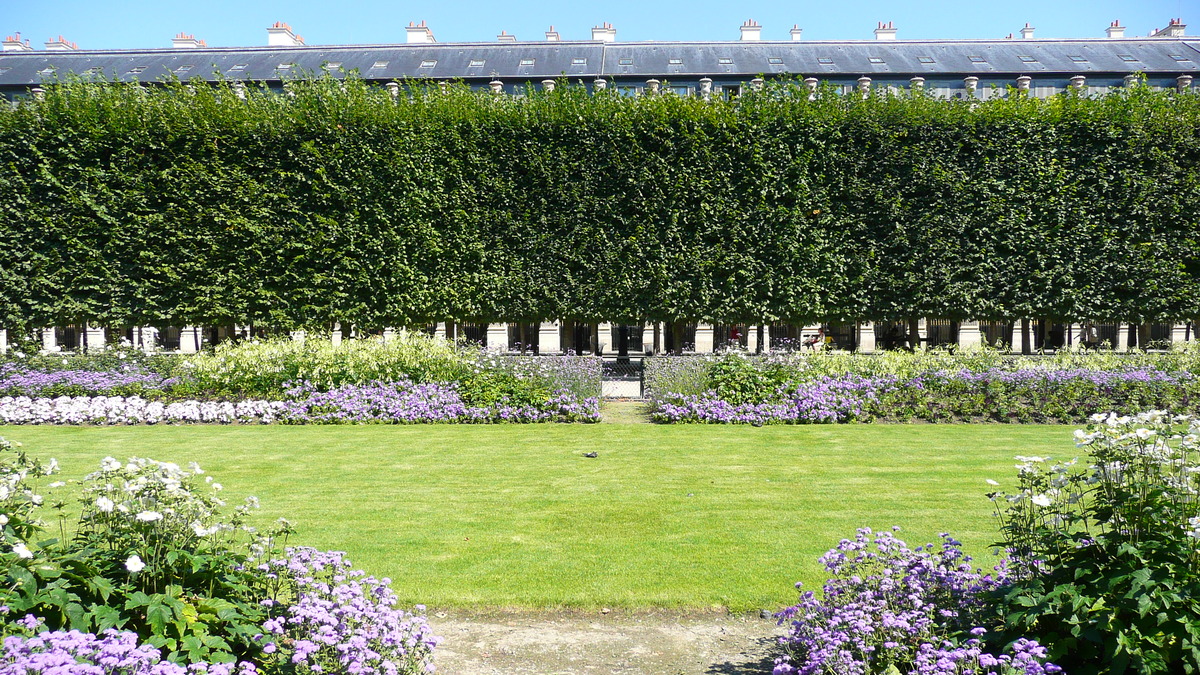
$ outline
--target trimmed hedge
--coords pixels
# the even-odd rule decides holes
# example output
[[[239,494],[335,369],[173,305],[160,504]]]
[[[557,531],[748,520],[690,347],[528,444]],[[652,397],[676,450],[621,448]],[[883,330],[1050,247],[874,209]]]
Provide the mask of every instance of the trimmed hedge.
[[[265,324],[287,328],[319,328],[339,321],[369,328],[439,321],[631,320],[737,322],[891,319],[925,316],[955,319],[1081,318],[1134,321],[1195,319],[1200,312],[1200,96],[1134,87],[1091,99],[1068,94],[1041,100],[1015,95],[978,102],[881,93],[865,100],[824,91],[811,102],[803,85],[783,82],[729,101],[664,96],[633,98],[567,85],[521,98],[450,88],[405,86],[399,99],[358,79],[315,78],[288,83],[289,96],[260,89],[240,100],[231,84],[171,83],[148,89],[123,83],[65,82],[46,86],[45,100],[0,108],[0,326],[90,323],[101,325]]]

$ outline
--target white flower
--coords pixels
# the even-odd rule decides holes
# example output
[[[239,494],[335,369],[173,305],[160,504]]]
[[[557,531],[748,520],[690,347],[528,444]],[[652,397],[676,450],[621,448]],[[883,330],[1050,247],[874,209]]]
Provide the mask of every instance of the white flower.
[[[138,521],[149,522],[161,520],[164,516],[160,513],[155,511],[145,511],[137,513],[135,517]]]
[[[145,568],[145,564],[138,555],[134,555],[126,559],[125,566],[128,571],[135,574]]]
[[[1034,504],[1043,507],[1049,507],[1052,503],[1050,498],[1048,496],[1041,494],[1032,497],[1031,500]]]
[[[4,514],[0,514],[0,527],[2,527],[8,524],[9,520],[8,516]]]
[[[26,559],[30,559],[34,557],[33,553],[27,548],[25,544],[20,542],[12,546],[12,552],[16,554],[19,558]]]
[[[56,481],[51,483],[47,486],[50,488],[55,488],[62,487],[66,485],[66,483],[62,481]]]
[[[96,509],[102,512],[109,513],[113,511],[115,507],[115,503],[107,497],[101,496],[96,501]]]
[[[112,457],[106,457],[101,462],[101,471],[108,472],[120,470],[122,465],[119,461]]]

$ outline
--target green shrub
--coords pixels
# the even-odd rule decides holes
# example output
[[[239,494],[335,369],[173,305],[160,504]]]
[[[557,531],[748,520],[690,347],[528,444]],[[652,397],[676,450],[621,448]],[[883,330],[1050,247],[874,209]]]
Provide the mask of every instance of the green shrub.
[[[1087,463],[1063,462],[1048,466],[1045,457],[1019,457],[1019,491],[1012,494],[994,493],[1004,537],[1000,543],[1014,558],[1013,584],[998,598],[1005,610],[1005,629],[992,638],[1000,642],[1028,634],[1049,648],[1053,660],[1074,675],[1137,673],[1200,673],[1200,483],[1200,419],[1152,412],[1129,417],[1099,414],[1087,428],[1076,432],[1077,443],[1088,450]]]

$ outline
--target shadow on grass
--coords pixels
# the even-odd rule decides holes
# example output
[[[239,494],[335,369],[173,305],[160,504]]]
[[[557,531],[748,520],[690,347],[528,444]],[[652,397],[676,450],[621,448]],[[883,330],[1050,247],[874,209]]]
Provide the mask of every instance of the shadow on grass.
[[[778,645],[778,638],[769,636],[756,639],[753,646],[743,655],[746,661],[738,661],[730,660],[712,665],[704,671],[705,675],[770,675],[774,667],[774,661]]]

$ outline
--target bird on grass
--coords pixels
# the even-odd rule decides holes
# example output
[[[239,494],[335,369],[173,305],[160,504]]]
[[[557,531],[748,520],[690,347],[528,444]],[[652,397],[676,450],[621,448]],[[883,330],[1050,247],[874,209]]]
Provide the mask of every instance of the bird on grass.
[[[591,458],[594,458],[598,457],[598,452],[595,451],[583,453],[584,458],[585,457]]]

